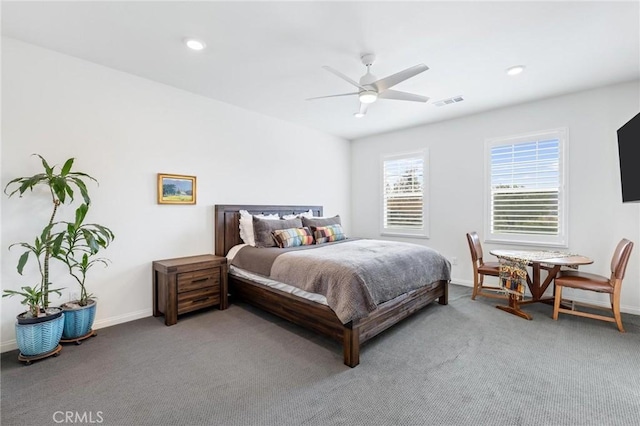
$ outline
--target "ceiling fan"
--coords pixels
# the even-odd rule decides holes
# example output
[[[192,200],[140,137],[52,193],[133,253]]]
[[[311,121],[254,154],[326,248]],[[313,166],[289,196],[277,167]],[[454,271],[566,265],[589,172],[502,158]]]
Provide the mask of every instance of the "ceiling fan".
[[[416,75],[429,69],[425,64],[419,64],[387,77],[379,79],[370,72],[370,68],[376,58],[374,54],[365,54],[361,56],[362,63],[366,66],[367,72],[357,82],[338,71],[328,66],[323,66],[323,68],[351,84],[360,90],[356,92],[308,98],[307,100],[311,100],[335,97],[358,95],[360,103],[360,110],[353,114],[357,117],[363,117],[367,111],[368,105],[374,102],[379,98],[419,102],[426,102],[430,99],[427,97],[405,92],[394,90],[390,90],[390,88]]]

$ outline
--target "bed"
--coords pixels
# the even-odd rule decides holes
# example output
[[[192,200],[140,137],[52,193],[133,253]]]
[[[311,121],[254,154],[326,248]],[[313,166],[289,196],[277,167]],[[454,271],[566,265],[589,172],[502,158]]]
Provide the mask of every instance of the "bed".
[[[229,275],[229,290],[234,300],[240,300],[342,343],[344,362],[349,368],[359,365],[360,348],[363,343],[429,304],[437,300],[440,305],[448,304],[448,280],[439,280],[417,289],[409,291],[378,305],[376,309],[365,316],[344,324],[330,307],[282,290],[264,285],[256,280],[236,275]],[[242,243],[239,233],[240,210],[246,210],[252,214],[277,214],[281,216],[313,211],[314,216],[322,216],[324,209],[320,206],[219,205],[215,205],[215,255],[226,256],[230,249]]]

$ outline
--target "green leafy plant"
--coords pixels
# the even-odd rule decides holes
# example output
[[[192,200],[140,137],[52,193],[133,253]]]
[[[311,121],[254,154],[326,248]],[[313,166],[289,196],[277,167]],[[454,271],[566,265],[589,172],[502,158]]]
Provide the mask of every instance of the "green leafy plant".
[[[4,290],[5,294],[1,297],[21,296],[25,298],[20,302],[24,305],[28,306],[28,309],[32,317],[38,317],[40,310],[40,305],[42,297],[42,292],[39,288],[34,288],[27,286],[23,286],[21,291],[8,290]],[[56,293],[61,296],[60,289],[49,289],[49,293]]]
[[[59,248],[55,255],[56,259],[60,260],[67,266],[69,273],[76,281],[80,287],[80,297],[77,302],[81,306],[86,306],[89,300],[93,295],[87,293],[85,284],[87,272],[98,263],[108,267],[108,259],[93,257],[103,248],[107,248],[110,243],[115,237],[113,233],[109,228],[96,224],[85,224],[83,223],[90,206],[86,204],[82,204],[75,212],[75,222],[63,222],[67,225],[65,231],[60,232],[63,236],[62,242]]]
[[[105,247],[114,235],[108,230],[109,240],[105,243],[104,237],[95,238],[97,231],[101,236],[106,228],[95,225],[82,225],[82,221],[91,202],[87,189],[86,181],[98,181],[86,173],[72,171],[74,158],[68,159],[60,169],[56,166],[51,167],[45,159],[38,154],[34,154],[40,158],[44,172],[32,176],[15,178],[6,185],[4,192],[10,197],[18,193],[21,198],[28,190],[32,192],[35,187],[46,187],[51,197],[52,211],[48,222],[32,244],[24,242],[11,244],[10,249],[17,246],[26,249],[18,260],[17,271],[22,276],[25,266],[31,258],[36,260],[40,276],[40,282],[33,287],[22,287],[22,291],[4,290],[3,297],[19,295],[25,297],[22,303],[29,306],[30,311],[35,312],[49,307],[49,294],[54,293],[60,294],[59,289],[51,289],[49,279],[49,269],[51,257],[61,259],[68,231],[72,229],[67,222],[56,222],[56,216],[61,205],[72,204],[76,191],[80,192],[84,202],[84,214],[76,226],[89,247],[91,253],[95,253],[101,247]],[[78,222],[78,213],[76,209],[76,222]]]

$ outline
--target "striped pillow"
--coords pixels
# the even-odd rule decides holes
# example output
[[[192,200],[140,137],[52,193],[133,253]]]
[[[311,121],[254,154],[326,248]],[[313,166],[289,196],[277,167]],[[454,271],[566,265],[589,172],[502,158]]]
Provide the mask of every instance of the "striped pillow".
[[[313,227],[314,235],[316,244],[320,244],[330,242],[343,240],[347,238],[340,224],[336,224],[320,227]]]
[[[293,228],[277,230],[272,232],[274,238],[279,247],[282,248],[293,247],[305,245],[313,245],[313,236],[310,229],[306,227],[302,228]]]

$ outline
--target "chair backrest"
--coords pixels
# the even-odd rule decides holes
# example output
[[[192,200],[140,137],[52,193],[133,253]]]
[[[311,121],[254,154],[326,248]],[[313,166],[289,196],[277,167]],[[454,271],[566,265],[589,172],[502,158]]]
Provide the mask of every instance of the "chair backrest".
[[[483,256],[483,252],[479,237],[476,232],[471,232],[466,234],[472,258],[474,265],[479,261],[481,266],[483,262]]]
[[[618,244],[613,255],[611,263],[611,267],[612,279],[622,280],[624,277],[627,265],[633,246],[633,242],[627,239],[623,238]]]

